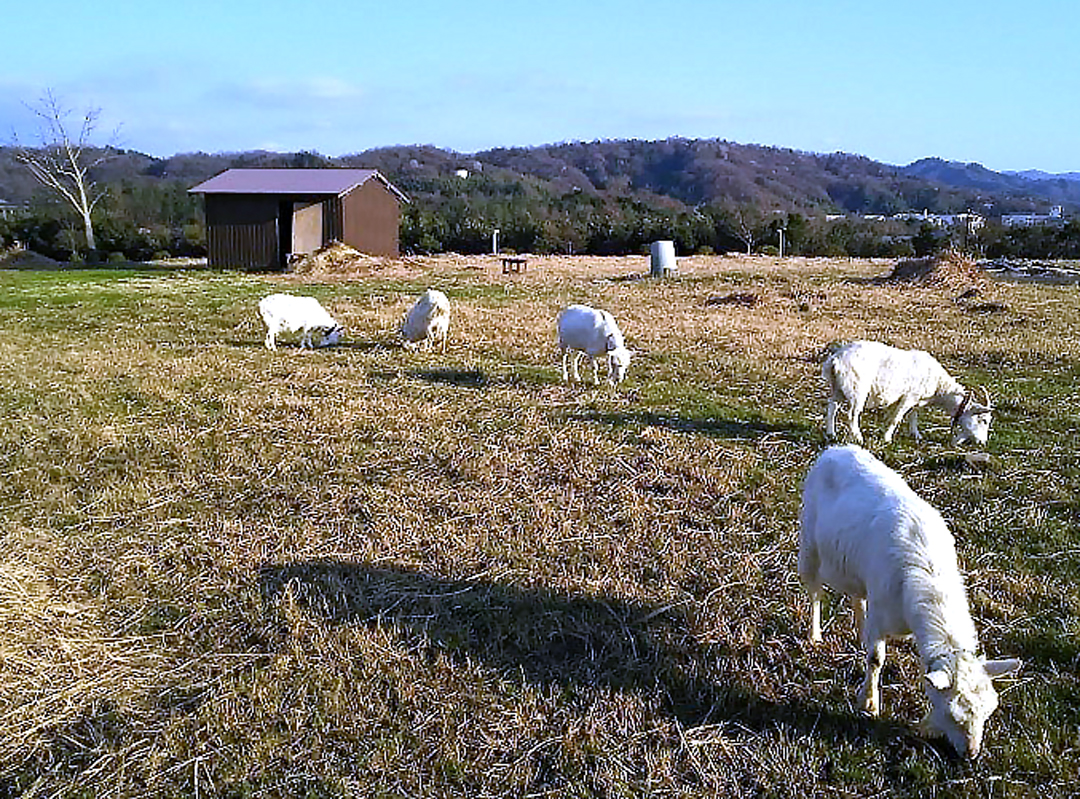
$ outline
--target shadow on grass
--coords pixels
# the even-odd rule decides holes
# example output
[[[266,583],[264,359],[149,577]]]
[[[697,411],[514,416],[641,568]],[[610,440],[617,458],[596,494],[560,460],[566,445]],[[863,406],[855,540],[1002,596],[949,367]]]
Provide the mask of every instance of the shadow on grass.
[[[258,577],[264,600],[272,607],[287,594],[302,609],[333,624],[364,625],[394,629],[420,651],[470,662],[481,661],[505,679],[535,685],[558,685],[565,691],[598,686],[626,692],[658,692],[667,698],[669,711],[685,726],[729,721],[750,730],[765,731],[783,723],[801,732],[865,742],[887,728],[890,735],[901,734],[897,725],[788,702],[767,701],[742,681],[705,678],[699,674],[708,655],[690,636],[687,616],[678,609],[601,596],[569,595],[543,589],[526,589],[485,581],[448,581],[405,568],[385,568],[332,561],[313,561],[262,567]]]
[[[391,380],[405,378],[436,384],[478,389],[495,386],[547,385],[553,381],[543,375],[530,372],[517,372],[501,375],[493,375],[479,369],[448,368],[414,369],[393,371],[383,370],[370,373],[371,378],[379,380]]]
[[[1045,630],[1025,630],[1009,633],[1006,637],[1013,651],[1022,652],[1026,662],[1046,668],[1070,668],[1074,670],[1080,668],[1080,644],[1065,631],[1058,629],[1049,629]]]
[[[386,339],[372,339],[368,340],[346,339],[335,345],[331,349],[353,350],[363,352],[379,351],[397,349],[402,349],[400,342]]]
[[[423,370],[412,370],[407,373],[410,377],[428,382],[462,387],[481,388],[489,384],[489,377],[480,370],[470,369],[436,368]]]
[[[778,437],[794,441],[806,441],[814,438],[817,432],[808,425],[796,424],[777,424],[758,419],[740,420],[714,417],[702,418],[690,418],[647,411],[625,411],[613,412],[588,411],[568,414],[567,418],[576,421],[597,422],[618,428],[633,427],[654,427],[699,434],[718,438],[742,440],[755,440],[767,437]]]
[[[275,341],[278,350],[293,351],[325,352],[330,353],[343,350],[366,352],[400,349],[398,345],[382,340],[355,340],[343,341],[328,347],[315,347],[310,350],[300,347],[299,340],[279,340]],[[238,349],[259,350],[265,349],[264,338],[257,339],[230,339],[225,342],[230,346]]]
[[[43,255],[31,252],[30,256],[23,260],[6,260],[0,264],[0,269],[7,271],[62,272],[80,274],[108,273],[113,275],[126,273],[141,274],[145,273],[157,275],[175,273],[190,273],[195,272],[216,274],[232,272],[234,270],[207,267],[206,258],[178,258],[172,261],[122,261],[115,263],[100,261],[92,263],[74,264],[68,261],[58,261]]]

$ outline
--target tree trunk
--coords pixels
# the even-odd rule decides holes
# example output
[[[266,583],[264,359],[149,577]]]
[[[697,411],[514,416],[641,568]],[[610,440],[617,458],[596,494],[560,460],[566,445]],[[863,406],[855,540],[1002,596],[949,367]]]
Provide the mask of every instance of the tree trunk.
[[[97,249],[92,220],[90,212],[86,211],[83,216],[87,249],[92,251]]]

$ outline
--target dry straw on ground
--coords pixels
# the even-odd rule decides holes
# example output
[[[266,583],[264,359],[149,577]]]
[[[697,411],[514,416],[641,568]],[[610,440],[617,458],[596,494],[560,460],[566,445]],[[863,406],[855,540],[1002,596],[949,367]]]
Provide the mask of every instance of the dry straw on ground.
[[[974,259],[963,253],[953,250],[946,250],[936,255],[900,261],[884,280],[896,282],[911,282],[929,286],[955,289],[986,286],[989,282],[986,276],[978,267]]]
[[[1065,697],[1077,687],[1067,656],[1080,609],[1069,520],[1077,501],[1075,379],[1080,373],[1079,301],[1074,291],[1041,286],[996,285],[1009,313],[977,315],[955,301],[955,287],[879,280],[895,263],[704,256],[681,259],[679,279],[649,281],[647,258],[530,257],[527,272],[505,277],[496,258],[451,256],[378,263],[348,261],[289,275],[168,274],[47,288],[25,272],[11,277],[0,312],[0,475],[6,526],[0,554],[0,794],[146,796],[657,796],[979,795],[980,785],[1010,783],[1020,794],[1080,779]],[[999,409],[991,464],[976,468],[948,448],[948,420],[927,413],[922,447],[905,440],[880,453],[944,511],[955,529],[988,653],[1029,657],[1042,640],[1038,676],[1009,689],[989,733],[989,756],[977,775],[914,733],[922,707],[917,658],[903,643],[888,668],[885,722],[864,721],[852,708],[861,666],[849,611],[838,601],[831,609],[823,648],[805,645],[806,602],[794,572],[798,485],[821,444],[820,354],[828,343],[861,336],[930,349],[962,378],[989,385]],[[620,392],[560,383],[553,318],[570,301],[613,309],[638,355]],[[314,352],[264,350],[256,300],[283,286],[316,293],[348,330],[342,346]],[[429,284],[445,289],[455,306],[447,354],[406,351],[396,333],[404,309]],[[752,293],[755,303],[706,305],[708,297]]]

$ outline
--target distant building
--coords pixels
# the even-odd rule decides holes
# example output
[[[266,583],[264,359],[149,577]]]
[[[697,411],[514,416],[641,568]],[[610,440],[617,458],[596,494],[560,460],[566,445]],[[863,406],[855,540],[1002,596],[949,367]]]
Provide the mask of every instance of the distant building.
[[[968,212],[956,214],[933,214],[925,210],[921,212],[911,211],[901,212],[888,216],[877,214],[866,214],[853,217],[868,222],[883,222],[887,221],[906,222],[920,222],[941,228],[965,227],[969,233],[982,228],[986,222],[986,218],[978,214]],[[847,215],[841,214],[831,214],[825,216],[826,221],[836,221],[851,218]]]
[[[894,220],[907,222],[912,221],[928,221],[930,214],[925,210],[922,212],[915,212],[911,211],[895,213],[892,217]]]
[[[921,212],[903,212],[895,214],[890,218],[899,221],[921,221],[936,227],[948,228],[964,226],[968,231],[974,231],[983,227],[986,221],[984,217],[978,214],[968,212],[956,214],[932,214],[925,210]]]
[[[953,227],[964,226],[970,231],[978,230],[985,225],[985,218],[978,214],[966,213],[958,214],[932,214],[928,216],[928,222],[933,225],[946,228]]]
[[[1031,213],[1025,214],[1002,214],[1001,223],[1003,227],[1065,224],[1064,208],[1058,205],[1052,207],[1049,213],[1044,215]]]
[[[310,253],[336,240],[367,254],[396,257],[399,253],[400,205],[409,200],[376,170],[354,169],[230,169],[190,189],[190,193],[204,195],[209,266],[254,269],[284,269],[291,255]]]

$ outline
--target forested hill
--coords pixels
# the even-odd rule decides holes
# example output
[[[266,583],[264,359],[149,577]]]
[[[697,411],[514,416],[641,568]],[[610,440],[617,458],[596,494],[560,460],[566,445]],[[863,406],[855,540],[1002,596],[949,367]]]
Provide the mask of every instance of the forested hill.
[[[1080,217],[1080,181],[1063,178],[1039,179],[929,159],[900,168],[850,154],[820,154],[716,140],[669,139],[662,141],[615,140],[493,150],[464,154],[429,146],[391,146],[333,159],[312,153],[181,154],[162,159],[131,151],[113,151],[92,177],[109,191],[97,208],[98,247],[87,257],[115,256],[144,260],[154,254],[198,255],[206,251],[202,201],[187,189],[229,167],[377,168],[411,199],[403,210],[400,237],[403,252],[486,252],[496,228],[503,247],[521,252],[569,252],[601,255],[638,252],[658,239],[672,239],[680,252],[758,251],[779,239],[779,225],[791,252],[887,257],[925,252],[946,242],[944,231],[920,231],[919,222],[884,225],[863,219],[913,211],[944,214],[973,211],[988,217],[1023,211],[1045,212],[1053,205],[1065,206],[1067,218]],[[70,208],[43,194],[9,149],[0,148],[0,200],[31,205],[32,213],[0,220],[0,247],[17,240],[48,256],[66,260],[84,247]],[[1080,222],[1067,227],[980,237],[978,245],[987,251],[1041,257],[1074,257],[1080,250]],[[828,220],[830,214],[850,214],[842,225]]]
[[[714,140],[669,139],[662,141],[619,140],[569,143],[528,148],[495,149],[464,155],[429,147],[377,149],[341,159],[353,166],[375,166],[393,178],[465,168],[471,171],[494,168],[546,181],[555,192],[581,191],[609,195],[641,194],[666,196],[691,206],[724,203],[815,213],[858,213],[887,214],[916,209],[942,213],[970,210],[994,214],[1043,209],[1053,203],[1080,209],[1080,180],[1049,176],[1039,180],[988,170],[976,164],[959,164],[928,158],[901,168],[847,153],[822,154]]]
[[[180,154],[160,159],[125,150],[99,168],[98,180],[111,184],[143,185],[164,182],[185,188],[230,167],[257,166],[303,167],[340,166],[379,168],[394,183],[424,195],[434,180],[452,176],[459,168],[506,185],[519,181],[552,196],[581,192],[599,197],[635,197],[646,201],[666,197],[688,206],[727,204],[803,212],[888,214],[915,209],[943,213],[973,210],[988,214],[1044,209],[1058,203],[1075,212],[1080,209],[1080,180],[1051,176],[1034,179],[1022,175],[994,172],[977,165],[925,159],[901,168],[854,155],[813,153],[717,140],[674,139],[659,141],[619,140],[568,143],[528,148],[500,148],[467,155],[426,145],[381,148],[333,159],[310,153],[282,154],[257,151],[225,154]],[[12,150],[0,148],[0,199],[24,203],[38,190],[27,172],[14,163]]]

